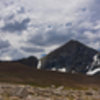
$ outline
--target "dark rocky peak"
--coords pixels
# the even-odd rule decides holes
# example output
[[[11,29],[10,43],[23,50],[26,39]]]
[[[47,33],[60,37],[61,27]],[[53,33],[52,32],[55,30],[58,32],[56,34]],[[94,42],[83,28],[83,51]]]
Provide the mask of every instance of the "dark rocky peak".
[[[93,61],[93,57],[98,51],[95,50],[87,46],[80,42],[75,40],[72,40],[68,42],[62,46],[52,52],[45,57],[41,60],[41,68],[44,69],[52,70],[54,68],[57,70],[61,69],[61,68],[65,70],[66,68],[66,72],[80,72],[85,73],[87,70],[87,66]]]
[[[61,47],[60,46],[61,50],[63,48],[70,49],[73,50],[71,49],[77,50],[75,49],[80,50],[83,48],[90,49],[93,49],[91,48],[90,48],[84,44],[78,41],[74,40],[71,40],[65,44]]]

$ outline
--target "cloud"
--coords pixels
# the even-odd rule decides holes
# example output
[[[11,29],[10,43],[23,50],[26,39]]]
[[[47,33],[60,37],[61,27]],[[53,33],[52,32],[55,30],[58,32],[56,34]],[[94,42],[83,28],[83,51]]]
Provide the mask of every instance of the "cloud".
[[[100,13],[100,8],[99,3],[100,5],[100,0],[92,0],[94,1],[90,9],[91,13],[90,12],[91,21],[94,22],[98,20],[100,20],[100,15],[99,11]]]
[[[0,40],[0,50],[10,47],[10,45],[9,41]]]
[[[20,9],[16,12],[20,14],[26,13],[25,12],[25,8],[24,7],[20,7]]]
[[[12,32],[16,32],[16,31],[20,32],[26,30],[28,27],[28,23],[31,21],[29,20],[31,19],[27,18],[25,19],[21,22],[14,21],[16,22],[12,23],[9,23],[5,24],[5,26],[0,29],[5,32],[5,31]]]
[[[21,51],[14,48],[10,48],[8,49],[2,50],[0,53],[0,57],[1,55],[0,60],[15,60],[25,57],[25,55],[21,52],[19,52]]]
[[[75,39],[80,41],[94,48],[99,49],[100,49],[99,43],[100,41],[100,13],[99,15],[100,9],[100,5],[99,7],[100,1],[98,0],[54,0],[28,0],[30,1],[24,0],[1,0],[0,5],[0,33],[6,41],[7,40],[12,46],[11,48],[10,46],[10,50],[8,53],[5,49],[5,55],[3,52],[3,56],[7,58],[13,58],[13,59],[21,57],[30,55],[31,54],[36,56],[39,57],[43,54],[46,54],[65,43],[69,40],[71,39]],[[17,57],[13,57],[14,52],[18,52],[15,56]]]
[[[35,35],[31,36],[27,42],[31,44],[33,44],[37,46],[42,46],[40,47],[47,46],[58,45],[59,43],[59,45],[69,40],[70,37],[70,40],[73,36],[74,38],[74,33],[73,35],[70,31],[69,33],[70,33],[69,35],[65,29],[61,30],[63,29],[59,30],[59,28],[55,29],[57,28],[52,28],[54,29],[51,29],[45,32],[45,31],[41,30],[40,32],[40,33],[38,33]],[[41,31],[44,33],[42,34],[41,35]]]
[[[44,49],[42,49],[34,47],[35,48],[31,47],[21,47],[22,50],[27,53],[35,53],[44,52]]]

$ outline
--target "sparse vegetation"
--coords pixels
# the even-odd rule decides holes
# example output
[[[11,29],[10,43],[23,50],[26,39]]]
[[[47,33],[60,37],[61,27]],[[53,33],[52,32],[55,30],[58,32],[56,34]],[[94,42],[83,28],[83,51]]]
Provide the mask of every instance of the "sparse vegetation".
[[[92,89],[83,90],[77,89],[73,90],[75,89],[65,89],[64,86],[54,87],[56,86],[52,86],[48,87],[50,86],[43,88],[45,87],[38,87],[27,85],[18,85],[10,84],[4,83],[6,84],[0,84],[0,100],[100,100],[100,96],[99,93],[100,89],[99,87],[98,91],[91,88]]]
[[[52,100],[100,100],[100,94],[99,96],[100,87],[99,89],[100,84],[100,80],[98,80],[100,77],[99,75],[90,77],[85,75],[80,74],[76,74],[64,73],[54,72],[42,70],[37,70],[31,67],[25,66],[24,64],[7,62],[8,63],[0,63],[0,99],[3,100],[49,100],[47,99]],[[17,92],[17,96],[16,94]]]

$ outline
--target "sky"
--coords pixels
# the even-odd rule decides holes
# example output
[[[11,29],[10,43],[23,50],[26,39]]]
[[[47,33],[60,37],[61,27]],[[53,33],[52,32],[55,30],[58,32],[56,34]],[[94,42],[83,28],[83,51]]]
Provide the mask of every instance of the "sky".
[[[39,58],[49,53],[63,44],[67,42],[72,39],[77,40],[95,49],[100,50],[100,0],[0,0],[0,60],[13,60],[34,55],[35,56]]]

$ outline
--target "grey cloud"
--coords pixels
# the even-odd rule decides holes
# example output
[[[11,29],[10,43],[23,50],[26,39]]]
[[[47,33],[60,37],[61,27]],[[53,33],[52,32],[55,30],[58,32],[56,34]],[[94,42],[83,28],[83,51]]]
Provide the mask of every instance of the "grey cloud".
[[[5,26],[1,28],[2,31],[15,32],[17,31],[18,32],[25,30],[28,28],[28,23],[31,21],[29,20],[31,19],[27,18],[25,19],[21,22],[14,21],[16,22],[12,23],[9,23],[5,24]]]
[[[70,22],[68,23],[66,23],[66,25],[67,27],[72,26],[72,23]]]
[[[14,4],[14,1],[10,1],[6,2],[3,1],[3,2],[5,6],[6,7]]]
[[[0,49],[2,49],[10,47],[10,43],[7,41],[0,40]]]
[[[2,58],[7,57],[11,57],[12,60],[16,60],[24,57],[26,56],[21,52],[19,52],[21,51],[13,48],[7,48],[9,49],[5,49],[1,50],[0,54],[0,58],[4,57]]]
[[[25,13],[25,8],[24,7],[20,7],[20,10],[17,11],[18,15],[19,14]]]
[[[80,9],[84,12],[88,9],[86,8],[85,8]]]
[[[7,20],[12,20],[13,19],[15,15],[13,14],[9,15],[6,19]]]
[[[72,26],[72,23],[70,23],[66,24],[70,27],[68,29],[66,25],[66,29],[60,28],[62,27],[58,27],[48,30],[50,31],[44,32],[42,29],[39,33],[38,31],[37,33],[34,37],[34,35],[29,38],[27,42],[31,44],[35,44],[37,46],[46,47],[48,46],[59,45],[63,44],[72,39],[78,40],[86,44],[88,44],[92,41],[93,42],[99,41],[100,39],[100,37],[96,38],[90,39],[85,35],[83,34],[86,32],[90,32],[94,34],[95,34],[100,30],[93,29],[95,28],[91,29],[93,28],[83,27],[79,28],[76,26],[78,26],[82,23],[78,23]]]
[[[9,49],[10,48],[4,48],[6,49],[1,49],[0,52],[0,57],[7,53],[8,53]]]
[[[100,20],[100,12],[99,14],[100,10],[100,0],[94,0],[94,4],[92,5],[90,9],[90,13],[91,19],[90,18],[91,22],[93,22],[99,20]]]
[[[13,49],[12,48],[11,52],[8,53],[9,56],[12,57],[13,60],[19,59],[25,57],[25,55],[21,52],[19,51],[21,50]]]
[[[74,35],[71,31],[70,33],[70,29],[68,32],[64,30],[65,31],[58,31],[57,29],[54,29],[50,30],[46,33],[44,35],[40,33],[38,33],[34,36],[30,36],[32,37],[26,42],[37,45],[38,46],[49,46],[61,44],[69,40],[73,37],[74,37]]]
[[[35,53],[44,52],[44,49],[37,48],[25,47],[21,47],[21,48],[24,52],[31,53]]]
[[[28,38],[27,43],[32,44],[34,44],[36,47],[37,48],[33,48],[25,47],[20,48],[22,52],[21,52],[17,50],[10,49],[9,53],[7,54],[9,55],[15,59],[19,57],[26,56],[21,53],[24,52],[25,54],[41,52],[42,54],[43,52],[47,47],[55,45],[60,45],[65,43],[69,40],[71,39],[75,39],[83,42],[84,43],[89,44],[90,42],[95,44],[96,43],[100,41],[100,35],[98,34],[100,31],[100,29],[96,29],[95,26],[97,26],[96,24],[97,22],[99,27],[100,13],[100,0],[94,0],[94,4],[92,6],[91,3],[87,4],[89,6],[84,6],[82,5],[75,13],[75,17],[74,16],[74,11],[72,15],[69,14],[69,11],[67,16],[67,8],[61,9],[60,8],[61,12],[64,12],[66,11],[66,15],[63,15],[63,13],[61,13],[61,15],[63,18],[62,20],[58,19],[60,18],[60,16],[59,12],[53,10],[54,8],[50,5],[52,9],[55,13],[54,15],[49,11],[52,11],[47,9],[48,14],[41,9],[36,10],[35,11],[35,7],[37,9],[38,7],[39,6],[33,7],[26,5],[28,4],[23,4],[19,5],[18,9],[16,9],[16,5],[14,11],[17,13],[12,13],[12,12],[8,15],[2,18],[6,24],[5,25],[4,27],[0,28],[0,31],[6,32],[11,33],[19,32],[19,33],[25,30],[26,30],[26,33],[30,35],[27,37],[31,37],[30,38],[25,37],[25,39]],[[31,20],[28,18],[25,19],[20,22],[18,21],[13,22],[15,23],[10,23],[10,19],[11,20],[18,18],[23,18],[23,16],[27,16],[27,14],[31,17],[34,22],[29,26],[28,25]],[[30,29],[33,27],[36,28],[36,32],[37,30],[40,31],[36,33],[36,35],[35,36],[33,31],[33,35],[28,33],[27,29],[28,27],[32,27]],[[89,38],[89,36],[84,35],[85,32],[89,32],[95,34],[97,34],[97,37]],[[1,52],[1,48],[6,48],[7,46],[7,44],[4,45],[0,43],[0,50]],[[66,18],[70,19],[72,18],[68,18],[71,16],[74,17],[75,19],[75,22],[73,18],[72,19],[72,20],[65,20]],[[2,52],[3,53],[8,52],[7,49],[3,49]],[[23,38],[26,35],[19,35]],[[39,46],[43,49],[38,49],[37,47]],[[7,2],[6,6],[10,4],[6,1],[5,2],[5,3]],[[83,23],[87,23],[91,23],[88,25]],[[53,15],[56,18],[52,19]],[[44,22],[43,18],[47,18],[46,19]],[[47,25],[47,30],[44,27]],[[17,3],[17,1],[13,1],[16,3]],[[60,26],[58,24],[63,25],[59,27]],[[82,27],[81,24],[84,24]],[[22,43],[25,44],[26,44],[26,42]],[[36,17],[36,21],[34,18]],[[56,21],[57,19],[57,23],[56,25]],[[47,24],[44,23],[48,23],[48,26]],[[19,44],[20,46],[21,47],[21,44]],[[3,13],[6,13],[6,10],[5,12]],[[67,23],[64,22],[67,21]],[[50,31],[47,31],[48,29]],[[79,6],[81,5],[76,5]],[[30,12],[28,11],[31,10]],[[47,14],[48,16],[45,15]],[[43,27],[44,29],[41,28]],[[44,31],[46,30],[47,32]],[[14,53],[17,52],[16,54]],[[90,6],[91,4],[91,8]],[[20,6],[20,10],[19,8]],[[43,9],[45,9],[44,7]],[[32,14],[33,12],[33,16]],[[56,14],[57,12],[57,16]],[[53,21],[54,19],[54,23]],[[8,9],[7,11],[8,12]],[[35,14],[35,17],[34,16]],[[42,15],[44,16],[41,16]],[[9,19],[6,19],[7,18]]]

